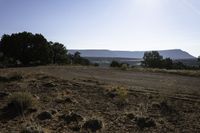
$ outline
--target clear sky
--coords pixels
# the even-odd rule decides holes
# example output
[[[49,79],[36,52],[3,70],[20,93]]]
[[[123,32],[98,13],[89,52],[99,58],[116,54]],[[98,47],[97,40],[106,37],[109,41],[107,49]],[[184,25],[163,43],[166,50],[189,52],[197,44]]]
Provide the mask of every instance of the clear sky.
[[[135,51],[152,50],[175,49],[181,49],[186,51],[195,56],[200,56],[200,0],[0,0],[0,36],[17,32],[28,31],[34,33],[41,33],[50,41],[57,41],[66,45],[68,49],[100,49],[123,50]]]

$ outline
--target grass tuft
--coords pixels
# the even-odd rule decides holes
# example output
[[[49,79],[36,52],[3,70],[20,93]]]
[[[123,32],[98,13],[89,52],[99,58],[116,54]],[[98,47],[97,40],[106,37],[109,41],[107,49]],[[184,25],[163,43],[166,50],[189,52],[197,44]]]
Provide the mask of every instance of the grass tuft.
[[[9,107],[13,108],[16,114],[23,114],[24,111],[34,106],[36,102],[35,101],[35,100],[31,94],[26,92],[17,92],[13,94],[9,97],[8,106]]]

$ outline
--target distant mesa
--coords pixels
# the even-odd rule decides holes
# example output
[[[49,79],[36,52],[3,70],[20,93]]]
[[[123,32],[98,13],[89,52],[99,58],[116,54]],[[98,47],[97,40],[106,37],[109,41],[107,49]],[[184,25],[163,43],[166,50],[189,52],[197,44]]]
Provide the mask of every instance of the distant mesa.
[[[143,58],[144,52],[146,51],[119,51],[103,50],[76,50],[72,49],[74,50],[69,50],[69,53],[73,54],[77,51],[79,51],[83,57],[103,57],[120,58],[141,58],[139,59]],[[170,50],[162,50],[158,51],[164,58],[168,58],[168,57],[175,60],[180,59],[194,59],[195,57],[186,52],[179,49],[174,49]]]

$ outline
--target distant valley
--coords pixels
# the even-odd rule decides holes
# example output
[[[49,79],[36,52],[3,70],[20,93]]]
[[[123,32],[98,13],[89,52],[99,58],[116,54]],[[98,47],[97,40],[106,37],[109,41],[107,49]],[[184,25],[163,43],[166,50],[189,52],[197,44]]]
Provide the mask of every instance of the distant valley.
[[[77,51],[79,51],[83,57],[101,57],[118,58],[138,58],[136,59],[140,58],[140,60],[143,56],[145,51],[119,51],[103,50],[69,50],[69,53],[73,53],[72,54],[76,52]],[[159,51],[160,55],[161,55],[165,58],[169,57],[170,58],[174,60],[181,59],[195,59],[195,57],[186,52],[179,49],[175,49],[171,50],[161,50]]]

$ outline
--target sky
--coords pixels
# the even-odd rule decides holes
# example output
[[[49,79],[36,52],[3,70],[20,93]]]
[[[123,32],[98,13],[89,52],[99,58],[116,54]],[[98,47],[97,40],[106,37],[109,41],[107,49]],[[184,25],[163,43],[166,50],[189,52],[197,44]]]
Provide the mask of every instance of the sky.
[[[200,55],[200,0],[0,0],[0,35],[26,31],[34,33],[42,33],[48,41],[51,41],[63,43],[68,49],[100,49],[121,50],[136,51],[153,50],[176,49],[181,49],[188,52],[196,57]]]

